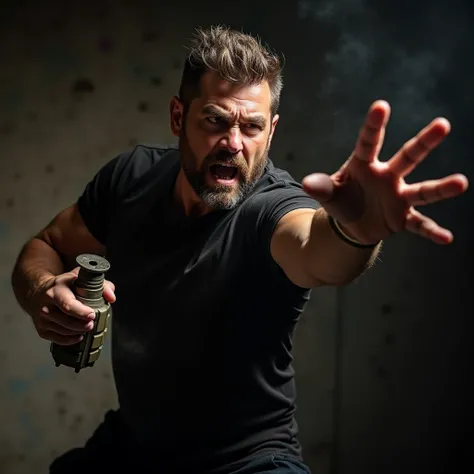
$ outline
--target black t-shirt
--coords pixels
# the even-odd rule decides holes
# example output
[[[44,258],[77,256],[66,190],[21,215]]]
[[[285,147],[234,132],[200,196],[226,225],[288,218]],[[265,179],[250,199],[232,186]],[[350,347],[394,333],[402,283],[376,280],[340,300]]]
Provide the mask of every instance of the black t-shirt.
[[[284,214],[297,208],[318,208],[319,204],[309,197],[289,174],[269,162],[263,175],[249,197],[233,210],[212,212],[200,217],[186,217],[172,199],[172,190],[180,167],[178,151],[172,147],[137,146],[133,152],[124,153],[107,163],[87,186],[78,201],[79,210],[90,232],[105,245],[112,270],[106,275],[116,286],[117,302],[113,305],[112,326],[112,361],[121,415],[136,445],[151,447],[161,459],[192,467],[192,472],[220,472],[260,454],[271,452],[300,456],[295,419],[295,390],[291,355],[293,331],[311,291],[292,284],[270,255],[270,239],[277,223]]]

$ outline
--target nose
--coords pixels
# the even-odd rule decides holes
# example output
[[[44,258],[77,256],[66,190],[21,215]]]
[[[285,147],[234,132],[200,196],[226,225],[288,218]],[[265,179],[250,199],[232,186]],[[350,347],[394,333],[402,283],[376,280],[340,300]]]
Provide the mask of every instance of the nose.
[[[231,127],[224,136],[221,141],[222,146],[224,146],[231,154],[236,154],[242,151],[243,145],[242,136],[239,127]]]

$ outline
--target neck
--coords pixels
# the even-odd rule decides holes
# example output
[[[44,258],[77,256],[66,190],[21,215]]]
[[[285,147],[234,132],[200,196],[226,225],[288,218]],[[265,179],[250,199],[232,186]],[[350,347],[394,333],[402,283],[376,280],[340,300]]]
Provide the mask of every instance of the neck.
[[[186,216],[201,216],[211,212],[210,207],[206,206],[192,188],[187,179],[182,168],[181,168],[178,174],[175,184],[173,193],[175,201],[178,203],[183,210]]]

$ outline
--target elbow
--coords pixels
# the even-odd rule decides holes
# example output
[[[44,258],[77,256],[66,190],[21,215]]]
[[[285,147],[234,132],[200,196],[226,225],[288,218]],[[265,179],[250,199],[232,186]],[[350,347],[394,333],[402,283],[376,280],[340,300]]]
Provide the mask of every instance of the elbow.
[[[312,287],[321,287],[325,286],[336,287],[343,287],[351,284],[358,280],[368,269],[371,266],[366,265],[361,268],[354,268],[350,271],[346,271],[334,272],[329,273],[325,275],[312,275],[311,280],[313,283]]]
[[[312,288],[321,287],[342,287],[347,286],[356,281],[361,275],[348,276],[336,278],[328,278],[324,279],[312,277],[314,278],[312,280],[313,282]]]

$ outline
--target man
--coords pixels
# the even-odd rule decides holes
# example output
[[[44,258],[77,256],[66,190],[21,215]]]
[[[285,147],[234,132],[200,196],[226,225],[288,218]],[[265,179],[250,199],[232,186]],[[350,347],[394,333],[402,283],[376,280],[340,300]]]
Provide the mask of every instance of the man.
[[[63,211],[22,248],[11,279],[19,303],[31,316],[40,336],[61,345],[75,344],[92,325],[90,309],[77,302],[69,288],[78,271],[70,271],[70,260],[82,252],[106,255],[112,265],[104,297],[114,303],[112,361],[120,408],[110,413],[85,446],[54,461],[50,472],[137,472],[152,467],[154,472],[231,473],[309,473],[302,460],[295,419],[295,390],[291,357],[293,331],[313,287],[348,284],[373,264],[384,238],[406,229],[442,245],[452,242],[452,234],[413,208],[459,195],[467,189],[467,180],[462,174],[409,185],[403,179],[449,134],[449,121],[438,117],[387,162],[377,161],[389,115],[389,104],[379,100],[371,106],[355,147],[348,161],[333,175],[309,174],[300,185],[286,172],[275,167],[267,156],[279,117],[277,113],[282,85],[280,61],[253,37],[221,27],[197,31],[183,73],[179,95],[170,101],[170,127],[179,140],[179,148],[140,146],[111,160],[96,174],[76,203]]]

